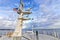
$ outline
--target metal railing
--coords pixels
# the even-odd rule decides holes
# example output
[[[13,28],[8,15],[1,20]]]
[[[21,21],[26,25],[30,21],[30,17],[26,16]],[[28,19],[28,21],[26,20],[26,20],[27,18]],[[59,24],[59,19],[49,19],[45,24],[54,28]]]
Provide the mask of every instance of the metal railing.
[[[22,37],[27,40],[35,40],[39,40],[39,39],[38,35],[41,34],[47,35],[52,36],[56,38],[60,38],[60,33],[59,33],[55,31],[52,32],[52,34],[49,30],[48,32],[44,31],[43,30],[40,34],[40,32],[39,30],[37,34],[36,35],[36,31],[32,31],[34,32],[30,31],[28,32],[24,32]],[[10,32],[7,32],[3,33],[5,32],[1,33],[1,36],[3,36],[12,31],[8,31]],[[32,33],[33,35],[34,36],[31,35]],[[34,38],[35,38],[36,39],[34,39]]]

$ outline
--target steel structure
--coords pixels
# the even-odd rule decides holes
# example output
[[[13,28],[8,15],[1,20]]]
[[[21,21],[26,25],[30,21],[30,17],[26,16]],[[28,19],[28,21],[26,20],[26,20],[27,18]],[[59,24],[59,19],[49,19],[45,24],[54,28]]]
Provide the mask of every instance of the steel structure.
[[[22,37],[22,33],[23,21],[28,20],[30,20],[30,18],[25,18],[22,16],[31,14],[30,10],[31,8],[27,10],[29,11],[24,11],[24,5],[22,1],[23,0],[20,0],[20,5],[17,12],[19,15],[18,20],[18,24],[12,36],[13,37]]]

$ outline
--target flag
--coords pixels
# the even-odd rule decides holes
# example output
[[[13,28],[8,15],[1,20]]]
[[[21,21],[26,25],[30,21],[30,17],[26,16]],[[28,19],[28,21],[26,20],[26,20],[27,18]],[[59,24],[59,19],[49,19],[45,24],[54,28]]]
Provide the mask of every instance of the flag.
[[[18,8],[13,8],[14,11],[18,11]]]

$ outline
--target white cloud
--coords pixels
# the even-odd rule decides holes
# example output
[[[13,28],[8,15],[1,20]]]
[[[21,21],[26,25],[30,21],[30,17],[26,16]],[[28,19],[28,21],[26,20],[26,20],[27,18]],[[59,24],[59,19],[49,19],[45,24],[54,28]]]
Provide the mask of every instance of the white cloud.
[[[0,19],[3,19],[2,15],[1,17],[0,15]]]
[[[10,12],[10,13],[15,11],[7,10],[0,10],[0,14],[2,11],[2,13],[6,13]]]
[[[24,25],[23,28],[23,29],[28,27]]]
[[[15,28],[16,24],[16,21],[12,21],[4,20],[0,20],[0,28],[4,28],[2,29],[7,28],[9,29],[10,28],[13,28],[11,29]]]
[[[60,20],[58,20],[58,21],[54,23],[54,24],[49,26],[49,28],[60,28]]]
[[[37,19],[33,20],[35,22],[40,23],[38,22],[44,23],[48,21],[48,19],[46,18],[36,18]]]
[[[26,20],[28,21],[24,21],[24,23],[28,23],[32,21],[30,20]]]
[[[60,8],[60,2],[59,4],[60,1],[58,0],[57,1],[53,0],[42,0],[44,1],[40,0],[35,0],[36,4],[38,2],[39,5],[39,9],[35,11],[34,12],[35,15],[36,13],[38,14],[34,16],[38,17],[37,16],[39,17],[37,19],[36,17],[34,21],[36,22],[45,23],[45,22],[49,23],[53,23],[53,24],[48,26],[47,28],[60,28],[60,21],[59,23],[60,17],[60,10],[59,12]],[[41,3],[44,2],[46,3]],[[57,3],[58,3],[58,4],[57,5]],[[57,23],[57,21],[58,21],[58,22]]]
[[[19,4],[17,3],[15,3],[14,6],[19,7]]]
[[[10,9],[12,8],[8,6],[4,7],[6,6],[2,7],[0,5],[0,9]]]

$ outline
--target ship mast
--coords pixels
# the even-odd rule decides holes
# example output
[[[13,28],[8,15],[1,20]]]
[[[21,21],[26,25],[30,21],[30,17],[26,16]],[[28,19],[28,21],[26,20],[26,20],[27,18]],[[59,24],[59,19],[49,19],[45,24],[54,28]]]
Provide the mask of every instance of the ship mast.
[[[22,1],[23,0],[20,0],[20,5],[17,12],[19,15],[18,20],[17,24],[18,23],[17,27],[16,27],[14,32],[12,36],[17,37],[21,37],[22,35],[22,33],[23,21],[28,20],[30,20],[30,18],[26,18],[22,16],[31,14],[31,12],[29,11],[24,11],[24,5]]]

